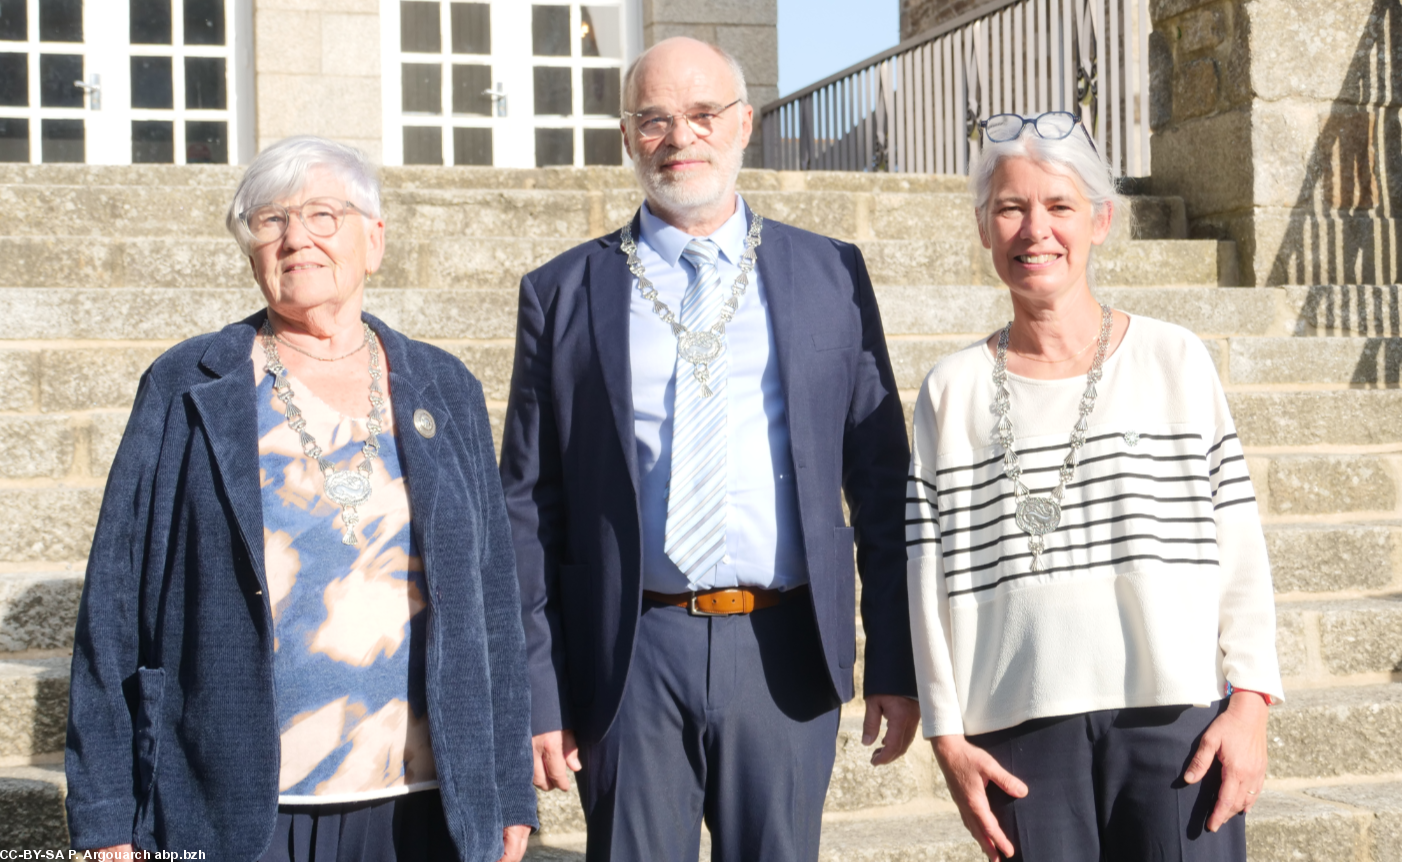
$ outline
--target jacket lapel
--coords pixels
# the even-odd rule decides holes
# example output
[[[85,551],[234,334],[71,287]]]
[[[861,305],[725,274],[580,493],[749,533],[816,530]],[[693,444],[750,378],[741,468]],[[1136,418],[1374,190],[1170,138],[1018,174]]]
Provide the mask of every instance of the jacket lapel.
[[[602,369],[611,409],[635,496],[639,493],[639,482],[632,396],[630,345],[630,316],[632,277],[617,237],[610,237],[605,242],[605,247],[590,256],[586,277],[593,345]],[[636,216],[632,225],[633,234],[636,238],[640,232],[639,220]]]
[[[770,324],[773,331],[784,401],[788,408],[791,445],[796,467],[804,466],[802,453],[807,451],[807,424],[794,415],[798,390],[796,349],[800,343],[800,320],[801,308],[792,277],[791,242],[783,226],[775,222],[767,222],[762,234],[762,241],[757,251],[756,265],[763,284],[769,310]]]

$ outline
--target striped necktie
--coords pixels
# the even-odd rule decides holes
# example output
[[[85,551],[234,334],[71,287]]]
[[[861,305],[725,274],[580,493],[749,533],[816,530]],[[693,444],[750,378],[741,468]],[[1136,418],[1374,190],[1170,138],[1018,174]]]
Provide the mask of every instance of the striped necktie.
[[[687,578],[691,589],[698,589],[698,583],[720,562],[725,550],[728,433],[726,388],[727,352],[723,346],[721,354],[709,364],[711,397],[704,397],[690,362],[677,357],[670,477],[665,542],[665,552]],[[680,319],[689,332],[710,328],[718,319],[725,298],[718,268],[718,247],[709,238],[691,240],[682,255],[696,267],[681,304]]]

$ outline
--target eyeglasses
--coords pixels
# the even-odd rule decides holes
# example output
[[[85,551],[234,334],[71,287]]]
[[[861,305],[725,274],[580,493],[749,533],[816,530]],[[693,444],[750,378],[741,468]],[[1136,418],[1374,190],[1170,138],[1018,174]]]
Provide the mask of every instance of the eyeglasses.
[[[290,224],[290,215],[295,213],[307,231],[316,237],[329,237],[337,232],[349,212],[364,213],[349,201],[326,198],[320,198],[304,202],[299,206],[289,208],[275,203],[253,207],[241,213],[239,217],[255,240],[261,244],[281,239],[286,233]]]
[[[1025,126],[1030,125],[1039,137],[1049,140],[1067,139],[1079,125],[1093,149],[1099,154],[1094,142],[1080,117],[1070,112],[1055,111],[1041,114],[1035,117],[1026,117],[1012,113],[994,115],[978,123],[988,140],[995,143],[1010,141],[1019,138]]]
[[[637,118],[637,131],[642,140],[653,140],[664,137],[670,133],[674,127],[676,117],[683,117],[694,133],[699,137],[707,137],[714,132],[713,123],[723,113],[743,100],[738,99],[718,109],[702,109],[694,111],[669,114],[654,111],[640,112],[621,112],[624,118]]]

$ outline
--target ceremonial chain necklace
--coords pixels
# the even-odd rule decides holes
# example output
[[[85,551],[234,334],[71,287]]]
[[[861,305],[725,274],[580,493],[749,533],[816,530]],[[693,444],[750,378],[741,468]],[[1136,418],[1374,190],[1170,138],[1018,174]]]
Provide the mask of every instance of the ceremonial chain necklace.
[[[1059,470],[1059,482],[1047,497],[1033,496],[1022,480],[1022,469],[1014,447],[1015,441],[1009,412],[1011,396],[1006,367],[1006,357],[1010,338],[1011,322],[1000,332],[993,378],[996,394],[991,410],[999,417],[996,434],[1004,450],[1003,462],[1005,474],[1013,483],[1016,501],[1015,523],[1029,538],[1029,549],[1033,556],[1031,572],[1043,571],[1044,536],[1056,530],[1061,518],[1061,504],[1066,487],[1075,472],[1078,452],[1084,445],[1088,428],[1088,418],[1093,409],[1113,323],[1110,307],[1101,304],[1102,323],[1093,364],[1087,375],[1087,386],[1079,404],[1079,417],[1070,435],[1069,450]]]
[[[364,338],[363,346],[369,349],[369,370],[371,379],[369,397],[371,407],[366,422],[368,434],[362,449],[364,459],[357,469],[339,470],[323,455],[323,451],[311,434],[305,430],[306,422],[300,409],[293,404],[294,393],[290,386],[287,370],[281,362],[277,349],[278,339],[269,321],[265,320],[262,330],[267,369],[274,374],[273,392],[284,403],[287,425],[298,434],[305,456],[315,460],[324,477],[324,494],[342,508],[343,544],[358,545],[355,529],[359,519],[356,507],[371,497],[373,464],[379,453],[380,420],[384,404],[380,384],[379,350],[370,327],[363,322]]]
[[[342,360],[354,355],[364,349],[369,343],[369,341],[363,341],[355,348],[339,356],[329,357],[320,356],[305,350],[286,340],[280,336],[275,334],[274,336],[278,343],[298,353],[321,362],[333,362]]]
[[[637,247],[631,233],[631,223],[623,225],[621,248],[627,255],[627,263],[630,270],[638,279],[638,288],[643,298],[653,303],[653,310],[664,322],[670,325],[678,343],[679,355],[693,365],[693,375],[700,385],[702,397],[711,397],[709,364],[722,353],[725,327],[733,318],[747,287],[750,273],[754,268],[757,254],[756,249],[761,241],[762,217],[756,213],[745,241],[746,246],[738,265],[739,272],[731,287],[731,296],[726,299],[716,322],[706,330],[691,331],[679,321],[673,312],[660,298],[637,255]]]

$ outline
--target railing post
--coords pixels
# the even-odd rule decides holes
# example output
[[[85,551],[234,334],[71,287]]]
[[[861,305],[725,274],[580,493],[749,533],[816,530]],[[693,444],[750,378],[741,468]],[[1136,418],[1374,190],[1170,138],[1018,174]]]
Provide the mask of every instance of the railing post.
[[[799,163],[797,167],[800,170],[811,170],[814,152],[814,135],[813,96],[809,95],[800,100],[799,147]]]

